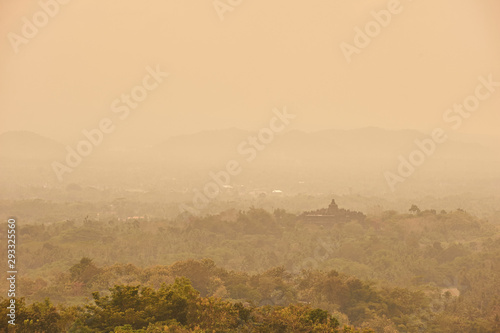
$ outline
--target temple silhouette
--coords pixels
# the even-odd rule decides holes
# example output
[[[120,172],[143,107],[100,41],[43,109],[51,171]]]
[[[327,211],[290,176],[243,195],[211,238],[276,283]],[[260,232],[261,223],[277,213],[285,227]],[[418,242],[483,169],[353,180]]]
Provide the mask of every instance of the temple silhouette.
[[[334,199],[333,198],[331,202],[327,208],[320,209],[313,211],[308,211],[301,214],[301,220],[305,223],[318,224],[325,225],[337,223],[342,223],[349,222],[354,220],[359,221],[363,221],[366,217],[363,213],[339,208]]]

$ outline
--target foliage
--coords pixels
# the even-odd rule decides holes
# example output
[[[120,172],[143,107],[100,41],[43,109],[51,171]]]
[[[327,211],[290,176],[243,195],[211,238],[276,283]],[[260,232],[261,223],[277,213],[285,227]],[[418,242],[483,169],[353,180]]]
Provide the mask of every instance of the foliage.
[[[255,208],[245,211],[229,210],[217,215],[198,217],[183,215],[173,220],[96,221],[86,217],[81,222],[69,221],[40,225],[20,225],[23,243],[19,250],[20,261],[19,294],[19,323],[29,318],[26,330],[53,329],[39,324],[54,321],[60,331],[84,332],[89,330],[113,328],[123,330],[161,330],[166,325],[172,330],[203,330],[204,324],[213,327],[260,327],[256,324],[279,326],[284,309],[297,316],[297,327],[306,322],[324,325],[322,310],[334,316],[340,326],[352,324],[358,327],[370,327],[379,332],[420,332],[499,331],[500,321],[499,294],[500,241],[498,227],[461,210],[450,211],[414,210],[412,214],[399,214],[393,211],[351,220],[337,219],[332,212],[344,212],[332,205],[327,209],[315,211],[329,213],[319,222],[279,209],[272,212]],[[171,289],[183,276],[190,280],[197,296],[188,296]],[[164,300],[163,310],[153,307],[142,307],[152,299]],[[126,309],[112,302],[115,298],[137,303]],[[310,315],[301,311],[300,304],[320,310]],[[94,299],[94,303],[80,309],[73,305],[82,304],[86,297]],[[91,319],[100,317],[99,326],[93,326]],[[1,285],[3,295],[7,291],[5,280]]]

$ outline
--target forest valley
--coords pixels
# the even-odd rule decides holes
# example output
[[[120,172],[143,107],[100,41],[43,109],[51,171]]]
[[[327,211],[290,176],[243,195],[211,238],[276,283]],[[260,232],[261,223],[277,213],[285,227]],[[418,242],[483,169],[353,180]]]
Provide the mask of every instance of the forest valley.
[[[462,209],[451,211],[422,210],[413,204],[406,214],[389,211],[368,215],[339,208],[333,200],[328,208],[295,215],[279,208],[272,211],[254,208],[244,211],[232,209],[213,215],[198,217],[184,213],[173,219],[96,220],[89,218],[48,223],[19,224],[19,268],[16,307],[16,326],[9,328],[11,332],[434,332],[500,332],[500,226],[471,215]],[[6,317],[9,300],[2,297],[0,311]],[[8,285],[6,280],[1,283],[2,295],[7,295]],[[7,331],[7,320],[0,322],[1,331]]]

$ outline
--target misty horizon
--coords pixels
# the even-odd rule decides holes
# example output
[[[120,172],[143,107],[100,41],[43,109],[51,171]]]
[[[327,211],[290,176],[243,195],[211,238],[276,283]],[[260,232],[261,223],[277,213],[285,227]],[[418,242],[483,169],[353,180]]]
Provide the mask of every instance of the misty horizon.
[[[58,333],[254,332],[259,333],[455,333],[500,333],[500,1],[496,0],[389,0],[296,2],[283,0],[137,1],[58,0],[0,1],[0,191],[4,276],[0,283],[0,332]]]

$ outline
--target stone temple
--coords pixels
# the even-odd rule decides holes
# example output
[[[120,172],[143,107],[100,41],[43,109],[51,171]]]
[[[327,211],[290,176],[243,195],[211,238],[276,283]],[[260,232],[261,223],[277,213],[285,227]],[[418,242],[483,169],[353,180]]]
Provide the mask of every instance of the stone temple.
[[[364,221],[366,217],[362,212],[352,211],[341,208],[340,209],[333,198],[328,208],[319,209],[319,210],[305,212],[301,215],[301,219],[304,223],[308,223],[325,225],[339,223],[344,223],[349,222],[355,220],[359,222]]]

